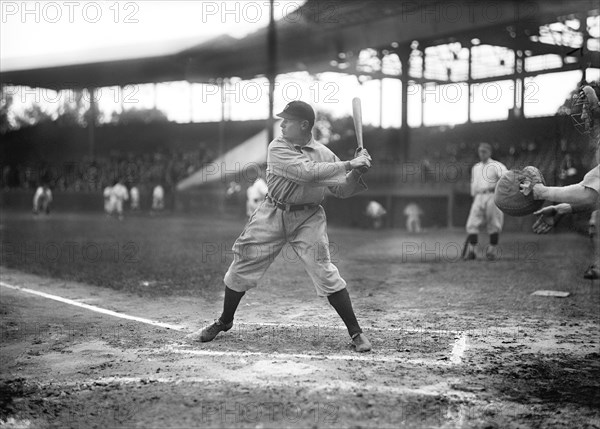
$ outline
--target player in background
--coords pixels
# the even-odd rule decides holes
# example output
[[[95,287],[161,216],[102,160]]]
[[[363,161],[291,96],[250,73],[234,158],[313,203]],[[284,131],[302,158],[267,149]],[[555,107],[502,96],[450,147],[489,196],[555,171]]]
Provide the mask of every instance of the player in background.
[[[247,196],[246,213],[249,218],[258,207],[260,203],[264,200],[268,192],[268,188],[267,184],[263,178],[259,177],[255,181],[252,185],[248,187],[247,192]]]
[[[33,198],[33,213],[36,215],[42,212],[49,216],[51,203],[53,199],[51,190],[47,184],[43,184],[37,188]]]
[[[104,203],[104,210],[106,215],[109,216],[111,215],[113,210],[111,204],[112,204],[111,199],[112,187],[110,186],[106,186],[103,191]]]
[[[345,324],[356,352],[365,352],[371,350],[371,345],[357,321],[346,285],[330,257],[325,212],[321,204],[327,189],[339,198],[346,198],[367,189],[359,169],[371,166],[370,157],[364,149],[352,160],[343,162],[325,146],[315,141],[312,134],[316,114],[311,106],[301,101],[291,101],[278,116],[284,118],[281,124],[282,134],[269,144],[267,159],[267,179],[269,194],[252,215],[233,246],[234,259],[224,278],[225,292],[222,315],[213,323],[199,332],[201,342],[212,341],[219,333],[232,329],[235,312],[245,292],[255,287],[286,243],[292,247],[311,279],[318,295],[326,298]]]
[[[365,212],[369,222],[369,227],[376,229],[380,229],[383,225],[383,219],[387,212],[383,206],[379,203],[377,201],[371,200],[367,205]]]
[[[123,220],[123,205],[125,200],[126,202],[129,198],[129,194],[123,179],[119,179],[116,184],[112,187],[110,197],[111,214],[116,214],[119,220]]]
[[[589,222],[589,234],[593,249],[592,262],[584,273],[584,279],[600,279],[600,237],[598,233],[598,226],[600,222],[600,113],[600,87],[596,81],[588,85],[584,83],[573,104],[571,113],[575,124],[575,128],[582,133],[590,136],[590,149],[594,150],[593,167],[584,177],[580,183],[562,187],[554,187],[537,184],[532,187],[534,198],[552,201],[559,204],[548,206],[534,213],[538,218],[533,226],[533,231],[540,234],[549,232],[553,227],[564,215],[577,212],[593,210]]]
[[[140,203],[140,196],[138,187],[134,184],[129,191],[130,195],[130,209],[133,211],[138,211],[140,207],[139,205]]]
[[[420,218],[423,214],[422,209],[414,202],[407,205],[404,210],[404,214],[407,218],[406,221],[406,228],[409,233],[418,233],[422,232]]]
[[[493,261],[497,256],[497,247],[499,240],[499,235],[503,226],[503,213],[496,205],[494,201],[494,193],[497,181],[508,170],[504,164],[491,158],[492,148],[490,144],[484,142],[479,144],[478,153],[480,161],[472,167],[471,176],[471,195],[474,199],[471,207],[466,226],[467,240],[463,254],[465,260],[476,259],[476,248],[478,241],[478,234],[481,226],[485,225],[490,238],[490,244],[486,251],[487,258]]]
[[[153,188],[152,199],[152,212],[161,212],[164,208],[164,190],[163,186],[159,183]]]

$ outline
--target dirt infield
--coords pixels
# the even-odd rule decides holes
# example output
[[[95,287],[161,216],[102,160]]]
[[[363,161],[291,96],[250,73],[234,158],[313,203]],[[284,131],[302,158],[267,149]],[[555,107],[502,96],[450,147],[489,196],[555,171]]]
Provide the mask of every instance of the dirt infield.
[[[372,353],[356,355],[348,345],[348,335],[327,302],[317,297],[300,265],[283,257],[275,261],[260,287],[244,297],[233,329],[207,344],[193,343],[185,337],[219,314],[223,287],[210,277],[199,291],[182,282],[186,275],[176,272],[168,255],[175,248],[197,253],[180,258],[179,268],[199,282],[204,269],[223,273],[229,260],[211,248],[202,265],[202,244],[228,242],[238,231],[237,221],[222,220],[211,238],[201,219],[141,218],[131,222],[107,224],[103,217],[57,217],[45,220],[2,218],[3,260],[0,294],[1,333],[0,426],[12,427],[362,427],[453,428],[600,427],[600,368],[599,325],[600,285],[580,279],[587,251],[584,237],[568,234],[543,237],[509,234],[502,237],[502,257],[496,261],[479,260],[466,263],[454,260],[454,243],[462,243],[462,232],[432,231],[420,236],[408,236],[399,231],[369,231],[331,228],[330,235],[340,271],[348,282],[358,316],[375,347]],[[126,242],[132,239],[139,247],[139,262],[131,266],[121,260],[98,260],[60,261],[58,271],[48,275],[55,265],[42,253],[16,254],[18,243],[40,243],[41,248],[70,240],[80,244],[100,241],[99,233]],[[566,299],[531,296],[537,289],[558,289],[572,292]],[[116,316],[127,315],[158,322],[172,329]],[[162,275],[148,276],[144,268],[161,261],[152,271]],[[144,232],[161,225],[151,237]],[[17,287],[45,293],[42,297]],[[117,315],[98,312],[94,308],[113,311]],[[118,276],[129,286],[120,288]],[[18,224],[18,233],[6,231]]]

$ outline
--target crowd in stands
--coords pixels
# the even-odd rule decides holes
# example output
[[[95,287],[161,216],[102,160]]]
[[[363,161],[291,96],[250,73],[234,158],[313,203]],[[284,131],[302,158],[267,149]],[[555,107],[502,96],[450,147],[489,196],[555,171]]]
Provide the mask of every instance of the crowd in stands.
[[[204,149],[186,153],[153,152],[138,155],[131,153],[126,154],[114,153],[104,157],[99,157],[93,160],[85,158],[78,162],[66,162],[59,164],[52,164],[42,161],[33,163],[14,165],[4,165],[2,169],[1,184],[2,189],[35,189],[40,184],[48,184],[53,190],[69,192],[100,192],[107,186],[113,186],[121,177],[129,188],[134,185],[149,188],[159,183],[166,188],[171,188],[179,181],[198,170],[202,164],[207,162],[214,156]]]

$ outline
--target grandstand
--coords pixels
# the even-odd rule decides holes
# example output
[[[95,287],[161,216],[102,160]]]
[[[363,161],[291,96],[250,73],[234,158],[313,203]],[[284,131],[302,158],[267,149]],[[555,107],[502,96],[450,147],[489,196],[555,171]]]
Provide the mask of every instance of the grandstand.
[[[582,80],[588,70],[600,68],[597,36],[585,24],[578,30],[570,27],[572,21],[587,23],[598,16],[598,10],[592,1],[564,1],[529,2],[530,8],[521,8],[517,2],[498,2],[496,19],[490,21],[477,4],[458,2],[459,7],[470,5],[472,16],[462,15],[454,20],[435,19],[427,5],[397,2],[345,2],[336,4],[336,24],[313,21],[317,0],[308,0],[296,14],[300,21],[282,20],[276,25],[277,75],[305,69],[312,74],[331,72],[348,74],[371,80],[396,79],[400,81],[401,128],[365,127],[365,140],[377,163],[369,174],[370,191],[351,201],[326,201],[328,213],[333,222],[359,226],[366,199],[378,199],[388,208],[388,227],[402,225],[402,207],[410,200],[418,201],[425,210],[424,226],[463,226],[467,213],[469,171],[475,160],[477,143],[484,140],[493,144],[495,157],[510,168],[533,164],[539,166],[550,183],[557,183],[559,162],[568,153],[585,161],[586,155],[578,145],[565,146],[565,141],[576,141],[565,116],[526,117],[525,81],[544,74],[582,70]],[[224,118],[219,122],[201,123],[95,124],[93,120],[86,128],[47,123],[4,133],[0,147],[3,167],[3,205],[21,204],[31,198],[21,189],[30,189],[36,181],[47,180],[60,192],[80,194],[68,204],[96,209],[101,203],[96,193],[117,176],[125,175],[130,183],[146,185],[161,181],[171,192],[177,183],[266,128],[264,120],[236,121]],[[3,85],[67,88],[72,81],[83,89],[135,83],[185,80],[201,84],[213,84],[235,76],[242,79],[270,76],[272,63],[265,41],[273,42],[272,29],[263,29],[240,40],[223,37],[166,56],[1,72]],[[513,105],[505,119],[485,122],[473,121],[474,108],[469,100],[464,124],[425,126],[422,97],[420,126],[408,125],[409,85],[417,86],[467,84],[470,94],[474,85],[510,80],[514,84]],[[224,190],[231,177],[225,176],[219,182],[199,186],[184,195],[185,206],[207,209],[218,205],[204,203],[224,196]],[[345,132],[329,146],[343,159],[350,158],[355,145],[353,133]],[[443,11],[443,3],[433,2],[434,12]],[[408,14],[422,19],[406,19]]]

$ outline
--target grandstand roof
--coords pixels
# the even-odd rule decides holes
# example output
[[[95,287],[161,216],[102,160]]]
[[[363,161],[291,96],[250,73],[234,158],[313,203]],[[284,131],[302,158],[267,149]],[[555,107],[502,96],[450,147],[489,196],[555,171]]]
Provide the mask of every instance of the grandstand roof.
[[[483,43],[529,50],[534,55],[553,53],[565,56],[573,47],[533,42],[531,36],[539,35],[539,26],[570,17],[585,17],[590,10],[598,10],[597,2],[593,0],[553,0],[485,2],[462,0],[453,2],[435,1],[418,1],[412,2],[385,0],[360,1],[356,0],[334,1],[308,0],[303,6],[277,23],[277,73],[305,70],[312,72],[333,71],[330,63],[341,53],[351,57],[366,48],[375,48],[406,51],[413,40],[418,40],[421,47],[457,41],[468,44],[474,36]],[[0,81],[5,84],[52,88],[93,87],[185,80],[196,82],[208,82],[215,78],[236,76],[246,79],[266,74],[268,68],[267,29],[264,28],[242,39],[222,36],[189,48],[158,56],[70,65],[13,70],[0,73]],[[600,62],[595,52],[591,58],[595,65]]]

